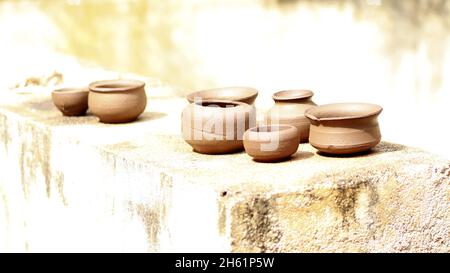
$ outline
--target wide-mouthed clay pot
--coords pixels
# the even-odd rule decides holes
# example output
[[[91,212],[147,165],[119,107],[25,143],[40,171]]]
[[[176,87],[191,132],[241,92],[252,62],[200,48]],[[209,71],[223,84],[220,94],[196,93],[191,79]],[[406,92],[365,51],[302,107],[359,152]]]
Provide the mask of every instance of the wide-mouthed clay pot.
[[[253,104],[259,92],[255,89],[250,87],[226,87],[224,88],[218,88],[199,91],[188,94],[187,98],[190,103],[192,103],[197,100],[223,100],[236,101],[243,102],[249,104]]]
[[[275,102],[275,104],[266,115],[266,124],[286,124],[294,126],[297,128],[300,136],[300,143],[308,142],[309,137],[310,123],[308,119],[304,116],[305,111],[316,105],[311,99],[314,94],[311,90],[287,90],[274,93],[272,97]]]
[[[100,121],[106,123],[124,123],[134,121],[144,112],[147,103],[147,99],[144,87],[146,83],[135,80],[127,80],[122,79],[118,80],[109,80],[94,82],[89,85],[90,93],[88,102],[90,111],[96,116],[99,117]]]
[[[274,162],[289,158],[292,155],[297,151],[299,144],[299,136],[297,128],[295,126],[287,125],[271,125],[269,126],[264,126],[254,127],[246,131],[244,135],[244,145],[246,153],[252,157],[255,161],[268,162]]]
[[[52,100],[55,106],[61,111],[64,116],[80,116],[85,115],[88,108],[88,100],[89,90],[86,86],[86,88],[65,88],[54,90],[52,93]]]
[[[182,111],[182,134],[185,141],[193,147],[194,151],[206,154],[220,154],[236,152],[243,149],[243,135],[247,129],[256,124],[256,113],[254,107],[242,102],[218,100],[204,100],[206,101],[191,103]]]
[[[305,115],[310,120],[311,124],[309,141],[312,146],[322,152],[332,154],[349,154],[366,151],[377,145],[381,139],[381,135],[377,118],[382,111],[382,107],[374,104],[362,103],[334,103],[315,107],[308,110]]]

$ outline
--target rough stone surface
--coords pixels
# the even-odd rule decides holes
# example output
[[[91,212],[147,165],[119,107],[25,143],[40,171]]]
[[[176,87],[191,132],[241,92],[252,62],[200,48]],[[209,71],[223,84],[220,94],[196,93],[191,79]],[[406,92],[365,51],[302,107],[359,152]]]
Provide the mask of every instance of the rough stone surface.
[[[300,145],[298,153],[289,161],[274,164],[256,163],[244,153],[216,156],[196,154],[180,137],[180,114],[186,103],[184,99],[163,97],[157,88],[147,88],[149,98],[147,110],[137,122],[119,125],[101,124],[92,116],[73,118],[63,117],[52,104],[49,93],[31,94],[16,94],[4,91],[0,105],[0,251],[164,251],[321,252],[450,252],[450,160],[416,149],[384,142],[371,152],[353,157],[331,157],[319,154],[308,144]]]

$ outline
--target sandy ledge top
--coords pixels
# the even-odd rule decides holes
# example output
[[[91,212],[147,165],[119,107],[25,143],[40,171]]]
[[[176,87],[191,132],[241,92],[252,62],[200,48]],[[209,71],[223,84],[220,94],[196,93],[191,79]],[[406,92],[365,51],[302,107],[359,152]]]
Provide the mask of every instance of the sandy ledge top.
[[[6,90],[1,93],[0,112],[9,117],[24,119],[52,132],[55,141],[91,145],[108,154],[143,166],[147,165],[161,169],[161,171],[198,185],[211,187],[217,191],[252,193],[279,192],[298,190],[306,190],[319,187],[335,187],[340,180],[353,180],[357,177],[383,175],[384,171],[402,169],[420,170],[420,166],[448,167],[450,161],[425,151],[396,144],[382,142],[369,153],[352,157],[331,157],[318,154],[316,150],[308,144],[302,144],[294,157],[287,161],[271,164],[254,162],[245,152],[226,155],[204,155],[192,152],[192,148],[180,137],[181,124],[180,120],[181,112],[188,102],[183,98],[160,96],[161,92],[151,87],[147,87],[148,103],[146,111],[136,122],[116,125],[99,123],[96,117],[89,115],[82,117],[64,117],[52,104],[50,92],[19,94]]]

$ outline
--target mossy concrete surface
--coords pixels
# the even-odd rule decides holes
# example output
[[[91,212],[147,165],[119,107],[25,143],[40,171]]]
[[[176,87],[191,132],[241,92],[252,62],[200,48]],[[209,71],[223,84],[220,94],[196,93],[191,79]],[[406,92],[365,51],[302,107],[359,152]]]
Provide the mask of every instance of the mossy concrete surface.
[[[52,104],[49,93],[29,94],[16,94],[11,91],[2,92],[0,106],[0,251],[153,251],[296,252],[450,252],[450,160],[413,148],[383,142],[370,152],[352,157],[331,157],[318,153],[309,144],[301,144],[297,153],[291,160],[274,164],[256,163],[244,153],[214,156],[197,154],[180,137],[180,114],[187,101],[183,99],[158,96],[158,89],[150,87],[147,91],[149,98],[147,110],[139,120],[133,123],[116,125],[99,123],[94,116],[64,118]]]

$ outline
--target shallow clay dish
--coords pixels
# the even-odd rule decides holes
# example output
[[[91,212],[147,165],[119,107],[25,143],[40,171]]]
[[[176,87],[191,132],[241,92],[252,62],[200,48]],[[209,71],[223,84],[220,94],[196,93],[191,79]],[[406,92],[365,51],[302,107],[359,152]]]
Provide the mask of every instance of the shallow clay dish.
[[[219,154],[235,152],[243,149],[243,135],[247,129],[256,124],[256,115],[254,107],[242,102],[217,100],[206,100],[208,101],[197,102],[189,104],[182,112],[182,131],[183,137],[187,143],[193,147],[194,151],[207,154]]]
[[[145,83],[140,81],[132,80],[107,80],[90,83],[89,87],[90,92],[88,102],[89,108],[94,115],[100,118],[100,121],[106,123],[122,123],[134,121],[142,114],[146,107],[147,99],[144,87]]]
[[[64,116],[80,116],[85,115],[88,108],[88,96],[89,92],[88,88],[61,88],[63,89],[54,90],[52,93],[52,100],[55,106],[61,111]]]
[[[377,145],[381,139],[381,135],[377,118],[382,111],[382,107],[374,104],[362,103],[337,103],[314,107],[308,110],[305,115],[311,122],[309,142],[313,146],[322,152],[332,154],[349,154],[366,151]]]
[[[236,101],[243,102],[249,104],[253,104],[259,92],[255,89],[250,87],[226,87],[224,88],[220,88],[204,90],[191,93],[187,95],[187,98],[190,103],[193,103],[196,99],[207,100],[223,100]]]
[[[255,161],[268,162],[274,162],[289,158],[292,155],[297,151],[299,144],[299,136],[297,128],[295,126],[287,125],[272,125],[270,126],[261,126],[252,128],[246,131],[244,135],[244,145],[246,153],[252,157]]]
[[[275,102],[275,104],[266,115],[266,124],[286,124],[294,126],[297,128],[300,135],[300,143],[308,142],[310,126],[310,122],[304,115],[305,111],[317,105],[312,100],[313,92],[309,90],[287,90],[274,93],[272,97]]]

